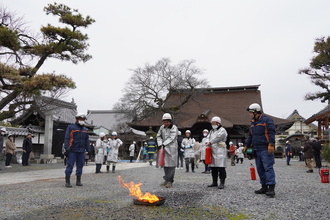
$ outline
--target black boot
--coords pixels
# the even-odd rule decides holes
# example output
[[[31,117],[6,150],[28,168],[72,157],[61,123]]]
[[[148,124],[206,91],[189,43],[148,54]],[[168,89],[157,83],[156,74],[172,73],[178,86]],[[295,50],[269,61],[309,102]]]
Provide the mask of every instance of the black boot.
[[[112,167],[112,173],[115,173],[115,170],[116,166],[114,164]]]
[[[76,185],[79,186],[83,186],[83,184],[81,182],[81,176],[77,176],[76,181]]]
[[[106,166],[107,173],[109,173],[110,166]]]
[[[275,190],[275,185],[269,185],[269,189],[266,193],[266,195],[272,198],[276,197],[275,196],[275,193],[274,188]]]
[[[71,188],[72,186],[70,183],[70,176],[66,176],[65,178],[66,182],[65,186],[68,188]]]
[[[255,190],[255,193],[258,194],[267,194],[265,193],[269,190],[268,189],[267,185],[262,185],[262,188],[258,190]]]
[[[211,185],[208,185],[208,187],[217,187],[218,186],[217,181],[218,177],[217,176],[213,176],[212,174],[212,179],[213,181]]]
[[[220,184],[218,188],[220,189],[224,189],[225,185],[224,187],[225,181],[225,179],[220,179]]]

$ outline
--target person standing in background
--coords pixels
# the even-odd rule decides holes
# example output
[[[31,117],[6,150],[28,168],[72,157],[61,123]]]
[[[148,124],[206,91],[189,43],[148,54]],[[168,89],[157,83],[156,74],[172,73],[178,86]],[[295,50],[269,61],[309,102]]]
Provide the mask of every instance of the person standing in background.
[[[108,142],[106,138],[106,136],[104,132],[100,132],[99,137],[96,142],[95,147],[95,159],[96,169],[95,173],[102,173],[101,169],[104,161],[104,154],[105,150],[108,146]]]
[[[318,137],[316,137],[316,138],[312,143],[313,150],[313,154],[315,162],[315,168],[321,168],[322,166],[321,160],[321,156],[322,146],[320,141]]]
[[[291,153],[292,152],[291,149],[291,145],[289,141],[286,141],[285,149],[286,161],[287,165],[291,166],[290,165]]]
[[[231,162],[231,166],[235,166],[235,159],[236,151],[237,147],[233,144],[234,143],[230,141],[229,144],[229,149],[228,151],[230,155]]]
[[[3,160],[4,156],[3,157],[4,153],[3,151],[4,143],[4,138],[3,138],[6,133],[6,128],[1,128],[0,131],[0,164]]]
[[[194,172],[195,164],[195,154],[193,146],[195,145],[195,139],[191,137],[191,132],[190,130],[186,130],[185,134],[186,136],[183,140],[181,145],[184,150],[184,156],[185,160],[186,172],[189,172],[189,164],[191,164],[191,169],[194,174],[195,170]]]
[[[304,138],[305,139],[304,144],[303,153],[304,151],[304,157],[306,161],[305,161],[307,165],[308,169],[306,172],[309,173],[313,173],[313,167],[312,163],[313,155],[313,150],[312,143],[309,139],[309,136],[305,135]]]
[[[181,143],[182,145],[183,137],[181,135],[181,131],[178,131],[178,135],[177,139],[178,145],[178,154],[177,169],[183,169],[183,164],[184,162],[183,163],[184,155],[184,148],[183,150]]]
[[[11,135],[8,135],[8,139],[5,144],[6,144],[6,157],[5,166],[6,168],[10,168],[13,166],[10,166],[11,161],[12,157],[13,156],[16,149],[16,146],[14,142],[13,135],[9,134]]]
[[[29,166],[29,156],[32,150],[32,134],[30,133],[29,132],[26,136],[26,137],[23,142],[23,148],[22,165],[25,166]]]
[[[134,162],[133,161],[135,149],[135,145],[136,143],[134,140],[133,142],[130,146],[129,148],[130,156],[130,163]]]

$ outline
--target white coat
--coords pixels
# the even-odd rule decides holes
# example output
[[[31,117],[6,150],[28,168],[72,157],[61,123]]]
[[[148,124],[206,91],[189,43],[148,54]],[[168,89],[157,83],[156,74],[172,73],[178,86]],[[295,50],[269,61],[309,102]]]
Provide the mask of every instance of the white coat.
[[[225,142],[227,138],[227,131],[222,127],[218,128],[220,129],[212,129],[207,137],[206,141],[211,143],[212,151],[212,160],[210,166],[211,167],[226,167],[227,165],[227,150]]]
[[[184,138],[181,144],[183,149],[184,149],[184,158],[194,158],[195,156],[195,152],[193,147],[194,147],[195,142],[196,142],[194,138],[189,138],[191,137],[187,138],[188,137]]]
[[[134,156],[135,144],[131,144],[129,148],[130,154],[130,156]]]
[[[157,142],[158,146],[164,145],[165,147],[165,167],[176,167],[177,163],[178,155],[178,145],[177,141],[178,131],[177,127],[173,124],[171,128],[166,128],[162,125],[159,130],[157,134]]]
[[[201,156],[201,160],[205,160],[205,155],[206,145],[207,137],[204,137],[202,140],[200,150]]]
[[[110,151],[107,156],[107,161],[113,162],[117,162],[118,160],[118,151],[119,147],[124,143],[119,139],[109,139],[109,145]]]
[[[238,152],[236,154],[238,158],[244,158],[244,153],[243,152],[244,148],[245,147],[241,146],[236,150]]]
[[[95,146],[95,163],[98,164],[102,164],[104,159],[104,148],[106,148],[108,144],[108,141],[106,140],[101,140],[100,138],[98,139],[97,140]]]

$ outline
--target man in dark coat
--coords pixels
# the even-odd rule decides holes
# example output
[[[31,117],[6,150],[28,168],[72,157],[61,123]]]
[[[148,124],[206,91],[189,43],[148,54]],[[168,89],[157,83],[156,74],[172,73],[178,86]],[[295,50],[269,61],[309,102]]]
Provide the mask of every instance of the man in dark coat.
[[[308,169],[307,173],[313,173],[313,168],[312,163],[313,153],[312,142],[309,140],[309,136],[304,136],[305,139],[304,146],[303,150],[302,150],[304,154],[304,158],[305,158]]]
[[[22,165],[25,166],[29,166],[29,156],[32,150],[32,134],[30,133],[26,135],[26,137],[23,142],[23,148]]]
[[[6,132],[6,128],[1,128],[0,131],[0,161],[4,160],[3,159],[3,149],[4,143],[3,136],[4,136]]]
[[[313,155],[315,160],[316,168],[320,168],[322,167],[321,158],[321,153],[322,147],[318,137],[317,136],[316,140],[313,141],[312,145],[313,151]]]

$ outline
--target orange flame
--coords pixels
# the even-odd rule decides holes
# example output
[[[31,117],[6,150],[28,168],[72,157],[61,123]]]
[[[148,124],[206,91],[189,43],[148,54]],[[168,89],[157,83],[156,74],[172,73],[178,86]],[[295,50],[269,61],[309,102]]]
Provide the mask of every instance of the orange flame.
[[[160,200],[159,199],[156,195],[148,193],[147,191],[144,195],[142,192],[140,188],[140,185],[141,187],[142,183],[135,184],[134,182],[126,183],[124,181],[121,177],[122,176],[118,176],[118,180],[121,185],[125,188],[129,189],[130,193],[130,196],[134,196],[135,197],[140,201],[145,202],[154,203]]]

